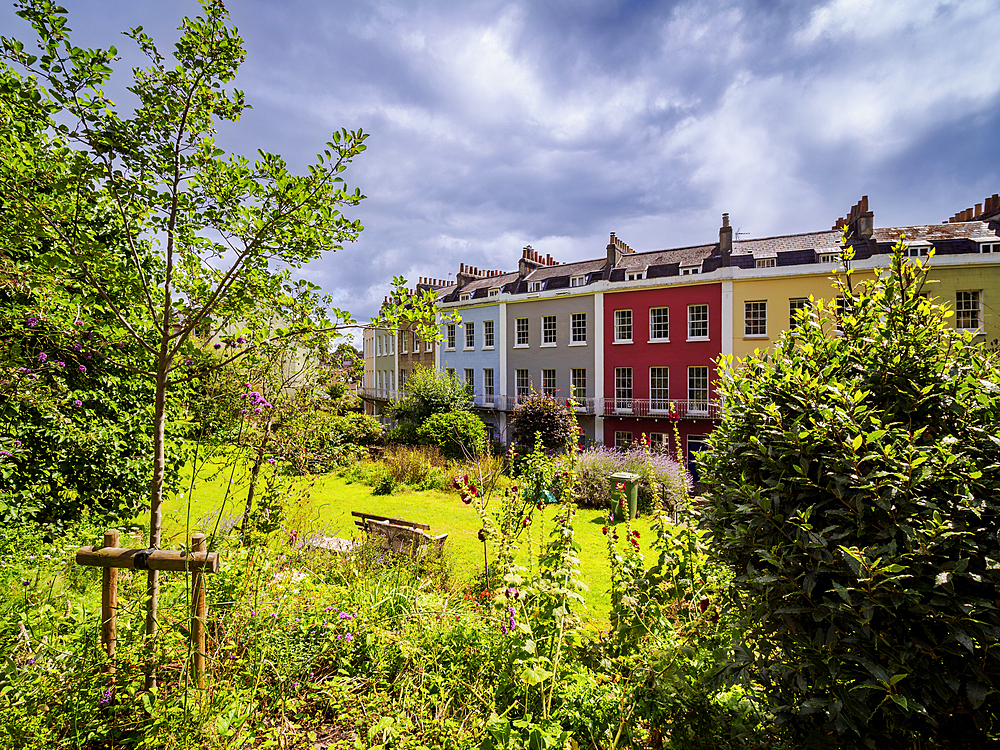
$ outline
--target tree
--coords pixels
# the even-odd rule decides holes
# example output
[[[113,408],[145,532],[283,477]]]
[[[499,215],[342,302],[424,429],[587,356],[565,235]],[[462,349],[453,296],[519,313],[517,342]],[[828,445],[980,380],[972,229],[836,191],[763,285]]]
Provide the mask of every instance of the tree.
[[[29,54],[19,40],[2,39],[3,57],[32,73],[39,85],[8,88],[15,106],[45,124],[38,142],[22,141],[16,123],[0,134],[4,157],[0,177],[5,196],[46,243],[49,265],[73,267],[113,314],[121,334],[139,350],[142,364],[134,365],[102,352],[108,364],[138,371],[153,381],[153,461],[150,488],[150,547],[159,547],[165,472],[165,423],[169,390],[198,376],[207,360],[195,336],[236,324],[250,326],[263,315],[287,321],[276,336],[293,336],[332,326],[316,305],[316,286],[292,279],[290,271],[355,238],[363,227],[341,214],[341,208],[356,206],[364,196],[345,187],[341,173],[365,148],[365,133],[340,130],[303,176],[292,174],[282,158],[259,150],[255,159],[223,153],[214,140],[216,122],[238,120],[247,105],[241,91],[230,88],[244,57],[243,46],[220,0],[202,0],[203,16],[183,19],[171,64],[140,26],[126,33],[149,59],[149,67],[135,70],[130,90],[138,104],[130,116],[121,115],[104,91],[117,50],[81,49],[71,43],[64,10],[44,0],[27,0],[16,7],[37,33],[39,55]],[[75,212],[85,199],[97,195],[127,247],[125,263],[106,273],[112,262],[106,245]],[[157,633],[158,575],[149,571],[146,633],[152,641]],[[259,343],[248,329],[228,339],[231,360]],[[115,285],[133,289],[129,305],[116,304]],[[40,194],[35,183],[39,171],[47,174],[51,190]],[[334,319],[349,320],[346,312],[333,310]]]
[[[416,367],[406,382],[406,398],[391,403],[387,411],[400,422],[412,425],[414,429],[433,414],[471,410],[472,403],[468,387],[452,375],[429,368]]]
[[[1000,473],[1000,373],[990,355],[968,334],[955,332],[945,322],[953,312],[936,304],[926,290],[927,267],[903,258],[901,243],[894,251],[891,273],[853,289],[849,272],[837,282],[843,300],[837,312],[817,301],[769,353],[755,353],[737,369],[722,368],[721,395],[728,408],[704,455],[709,488],[705,519],[717,553],[735,569],[732,599],[742,618],[743,633],[732,669],[762,683],[777,716],[817,746],[912,747],[928,736],[936,747],[983,747],[1000,726],[1000,616],[997,588]]]
[[[549,450],[564,450],[575,442],[577,435],[577,425],[575,416],[565,402],[545,394],[534,392],[519,402],[513,413],[511,420],[511,429],[514,440],[519,446],[530,449],[535,445],[536,435],[540,436],[543,446]]]

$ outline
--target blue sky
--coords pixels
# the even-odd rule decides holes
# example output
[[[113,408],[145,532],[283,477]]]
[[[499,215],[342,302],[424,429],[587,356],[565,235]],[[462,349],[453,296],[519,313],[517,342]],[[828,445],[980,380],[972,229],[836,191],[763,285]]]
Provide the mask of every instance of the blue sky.
[[[369,2],[365,0],[231,0],[226,4],[247,45],[248,58],[237,83],[254,107],[239,124],[220,133],[223,147],[251,155],[258,147],[281,155],[302,168],[337,128],[361,128],[371,134],[368,151],[348,171],[348,181],[368,196],[356,213],[366,226],[360,241],[311,265],[307,273],[360,319],[375,313],[393,274],[449,278],[462,261],[481,268],[513,269],[525,244],[564,262],[601,256],[611,230],[638,251],[714,241],[724,211],[749,238],[826,229],[865,193],[880,227],[938,222],[1000,190],[1000,0],[927,1],[721,2]],[[117,45],[127,63],[138,62],[130,43],[115,32],[140,23],[168,50],[181,16],[197,13],[197,3],[177,0],[64,0],[78,46]],[[0,33],[28,39],[27,28],[9,12],[0,16]]]

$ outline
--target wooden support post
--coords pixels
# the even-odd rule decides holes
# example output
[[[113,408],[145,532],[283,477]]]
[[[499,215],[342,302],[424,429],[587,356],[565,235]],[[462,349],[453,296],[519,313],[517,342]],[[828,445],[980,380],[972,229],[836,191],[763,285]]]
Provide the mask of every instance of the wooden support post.
[[[191,571],[192,579],[192,625],[193,675],[198,688],[203,690],[205,686],[205,668],[206,646],[205,628],[207,623],[207,611],[205,585],[206,581],[205,573],[201,570],[196,569]],[[206,536],[202,533],[197,533],[192,536],[191,548],[194,553],[206,553]]]
[[[118,593],[118,570],[114,568],[104,568],[102,578],[102,604],[101,641],[106,651],[109,661],[109,673],[114,673],[114,665],[113,661],[116,654]],[[103,547],[117,548],[119,539],[119,531],[115,529],[109,529],[104,532]]]

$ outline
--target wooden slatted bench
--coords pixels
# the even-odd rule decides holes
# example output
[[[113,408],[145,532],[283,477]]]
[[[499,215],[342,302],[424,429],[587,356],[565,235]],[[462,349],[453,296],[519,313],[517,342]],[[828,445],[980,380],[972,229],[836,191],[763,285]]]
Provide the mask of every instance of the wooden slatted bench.
[[[353,511],[351,515],[355,517],[355,523],[358,528],[364,531],[368,531],[367,522],[369,519],[380,522],[387,522],[396,526],[418,529],[428,532],[430,531],[430,525],[426,524],[361,512]]]

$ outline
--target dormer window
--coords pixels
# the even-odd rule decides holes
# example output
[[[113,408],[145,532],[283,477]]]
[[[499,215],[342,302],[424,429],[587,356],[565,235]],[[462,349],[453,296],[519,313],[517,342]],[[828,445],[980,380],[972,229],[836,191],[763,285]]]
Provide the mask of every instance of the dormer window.
[[[700,264],[696,265],[688,266],[680,266],[680,275],[690,275],[699,274],[701,270]]]
[[[586,281],[586,275],[579,275],[577,276],[571,276],[570,281],[570,287],[580,287],[585,285]]]
[[[489,297],[494,297],[499,295],[500,291],[499,289],[491,289],[487,292]]]
[[[626,280],[631,281],[637,280],[641,280],[646,278],[646,271],[645,269],[641,271],[626,272]]]
[[[755,264],[755,268],[767,268],[776,267],[776,258],[760,258],[756,259]]]
[[[820,252],[818,255],[818,262],[823,263],[840,263],[842,255],[840,251],[833,252]]]
[[[535,281],[533,282],[528,282],[528,292],[540,292],[542,288],[542,281]]]
[[[461,301],[466,301],[471,299],[471,293],[462,293],[464,294],[460,294],[459,299]]]
[[[985,243],[979,245],[979,253],[1000,253],[1000,243]]]
[[[927,256],[930,248],[927,246],[908,245],[904,249],[903,253],[904,257],[909,257],[914,258]]]

